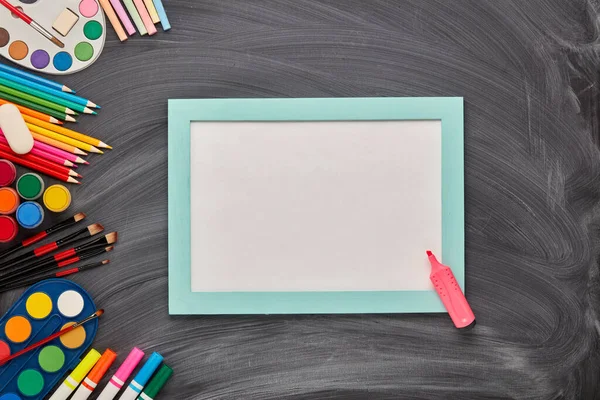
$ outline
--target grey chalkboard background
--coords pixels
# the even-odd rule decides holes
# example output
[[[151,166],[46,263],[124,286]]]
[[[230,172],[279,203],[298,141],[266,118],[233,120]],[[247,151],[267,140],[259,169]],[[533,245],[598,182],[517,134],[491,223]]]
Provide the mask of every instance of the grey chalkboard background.
[[[600,181],[598,105],[600,57],[598,51],[599,17],[597,1],[587,0],[166,0],[166,5],[174,30],[151,37],[135,37],[121,45],[111,29],[103,55],[92,67],[62,81],[103,106],[99,116],[81,118],[80,128],[116,147],[108,155],[91,157],[92,166],[81,169],[86,184],[74,189],[74,211],[83,211],[110,230],[119,230],[120,242],[108,267],[75,277],[106,310],[95,345],[100,350],[109,346],[124,356],[133,345],[163,353],[176,372],[160,399],[556,399],[600,399],[598,254]],[[169,317],[167,305],[167,98],[306,97],[315,96],[464,96],[466,104],[466,184],[467,294],[479,321],[474,331],[463,333],[454,329],[447,315],[203,317]],[[22,291],[0,295],[0,309],[4,312]]]

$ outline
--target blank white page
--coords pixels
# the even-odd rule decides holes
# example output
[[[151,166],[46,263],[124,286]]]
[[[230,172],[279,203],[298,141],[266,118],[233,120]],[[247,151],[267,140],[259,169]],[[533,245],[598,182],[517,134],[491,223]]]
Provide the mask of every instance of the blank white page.
[[[441,258],[442,224],[441,121],[338,121],[332,122],[193,122],[191,128],[191,264],[192,292],[281,291],[367,291],[430,290],[429,266],[425,252],[429,248]]]

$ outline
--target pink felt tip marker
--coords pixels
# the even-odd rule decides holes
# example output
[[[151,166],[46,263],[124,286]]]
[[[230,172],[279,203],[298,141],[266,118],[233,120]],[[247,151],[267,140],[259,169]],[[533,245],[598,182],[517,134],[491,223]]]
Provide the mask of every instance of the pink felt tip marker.
[[[460,329],[474,326],[476,322],[473,312],[464,294],[458,284],[451,269],[447,266],[440,263],[431,251],[426,251],[431,265],[430,279],[439,295],[455,326]]]
[[[118,393],[136,367],[145,355],[146,354],[135,346],[125,360],[100,394],[97,399],[100,400],[112,400]]]

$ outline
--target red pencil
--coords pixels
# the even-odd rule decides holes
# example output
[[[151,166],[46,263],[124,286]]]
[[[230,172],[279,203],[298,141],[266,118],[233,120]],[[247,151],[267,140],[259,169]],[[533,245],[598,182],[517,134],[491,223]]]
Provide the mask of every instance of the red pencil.
[[[37,31],[42,35],[59,47],[64,49],[64,44],[30,17],[21,10],[11,4],[6,0],[0,0],[0,4],[4,5],[7,8],[21,19]]]
[[[48,167],[40,165],[24,157],[13,155],[15,154],[7,152],[0,149],[0,158],[3,158],[23,166],[42,173],[67,183],[72,183],[81,184],[78,181],[68,174],[65,174]]]
[[[3,365],[12,360],[35,349],[40,347],[49,342],[61,336],[70,332],[88,322],[103,315],[104,311],[103,309],[98,309],[95,313],[83,320],[59,331],[36,343],[29,346],[24,349],[4,358],[0,360],[0,365]]]
[[[6,144],[0,142],[0,150],[6,152],[11,153],[16,156],[32,162],[40,166],[44,166],[53,170],[59,173],[65,174],[76,177],[80,177],[82,176],[68,168],[64,166],[58,165],[46,159],[31,153],[27,154],[21,155],[14,153],[10,147]]]

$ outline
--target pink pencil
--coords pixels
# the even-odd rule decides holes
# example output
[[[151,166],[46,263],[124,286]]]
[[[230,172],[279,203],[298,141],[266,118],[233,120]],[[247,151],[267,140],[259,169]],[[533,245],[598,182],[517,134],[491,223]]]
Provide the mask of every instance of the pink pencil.
[[[35,144],[34,147],[29,153],[40,157],[57,164],[69,167],[73,167],[74,163],[66,159],[53,154],[48,153],[35,147]],[[0,143],[10,145],[4,136],[0,136]]]
[[[127,32],[130,36],[136,33],[136,31],[120,0],[110,0],[110,4],[111,3],[118,16],[125,28]]]
[[[153,35],[157,33],[156,28],[142,0],[134,0],[134,3],[147,30],[149,35]]]
[[[61,149],[56,148],[47,144],[34,140],[34,148],[36,148],[47,153],[52,154],[70,161],[82,164],[89,164],[89,163],[77,155],[68,152]]]

